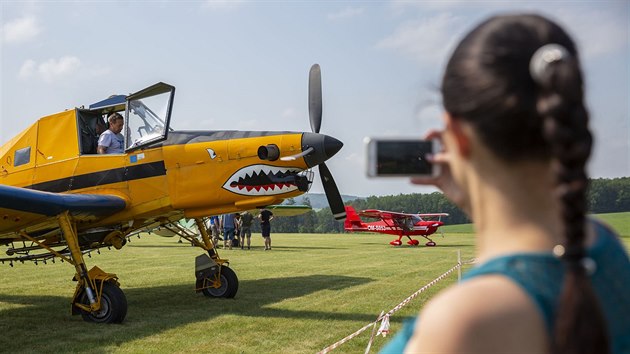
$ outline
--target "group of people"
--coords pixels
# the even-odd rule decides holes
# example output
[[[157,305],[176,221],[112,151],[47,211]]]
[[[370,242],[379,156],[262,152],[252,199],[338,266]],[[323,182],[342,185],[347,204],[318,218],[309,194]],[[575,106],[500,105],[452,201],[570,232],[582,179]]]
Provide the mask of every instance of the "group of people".
[[[251,249],[251,227],[255,216],[248,211],[240,213],[231,213],[218,216],[214,216],[210,217],[210,228],[215,246],[219,245],[220,237],[221,233],[223,236],[223,248],[231,250],[234,244],[236,238],[241,249],[245,249],[245,240],[247,249]],[[273,213],[264,207],[256,217],[260,221],[262,236],[264,240],[265,250],[271,250],[271,226],[270,222],[273,218]]]

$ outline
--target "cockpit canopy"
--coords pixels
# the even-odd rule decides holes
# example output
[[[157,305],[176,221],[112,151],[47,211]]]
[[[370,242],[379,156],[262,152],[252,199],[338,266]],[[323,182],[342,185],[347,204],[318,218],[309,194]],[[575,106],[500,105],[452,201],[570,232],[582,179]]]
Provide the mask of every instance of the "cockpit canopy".
[[[124,133],[125,141],[125,152],[143,148],[166,139],[170,130],[170,119],[174,97],[175,87],[161,82],[133,94],[112,96],[105,100],[90,105],[88,112],[99,114],[105,118],[116,111],[125,117]]]

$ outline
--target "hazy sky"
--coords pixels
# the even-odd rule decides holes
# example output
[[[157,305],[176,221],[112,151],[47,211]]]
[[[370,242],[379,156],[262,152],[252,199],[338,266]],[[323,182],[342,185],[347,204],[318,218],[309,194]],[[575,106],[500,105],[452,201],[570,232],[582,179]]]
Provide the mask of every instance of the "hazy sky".
[[[324,114],[321,132],[339,138],[346,146],[328,163],[343,194],[365,196],[429,191],[409,184],[405,179],[384,180],[365,178],[365,149],[363,142],[365,136],[420,136],[429,129],[440,127],[441,106],[437,89],[446,59],[458,39],[483,18],[495,13],[535,11],[559,21],[575,38],[581,51],[596,147],[589,171],[594,178],[630,176],[630,87],[629,1],[362,1],[344,2],[322,1],[58,1],[32,2],[0,0],[0,144],[5,142],[41,116],[100,101],[112,94],[129,94],[161,80],[177,87],[171,125],[176,129],[222,130],[226,129],[310,131],[307,107],[307,83],[309,66],[318,62],[322,68]],[[311,192],[322,192],[318,178]]]

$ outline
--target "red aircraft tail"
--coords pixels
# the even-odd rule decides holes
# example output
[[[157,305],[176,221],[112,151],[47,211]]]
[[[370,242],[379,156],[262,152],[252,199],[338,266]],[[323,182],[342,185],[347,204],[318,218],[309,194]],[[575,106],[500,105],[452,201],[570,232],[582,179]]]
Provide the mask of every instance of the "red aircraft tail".
[[[346,214],[346,219],[344,223],[344,229],[351,231],[355,228],[357,227],[361,227],[364,225],[362,221],[352,206],[345,206]]]

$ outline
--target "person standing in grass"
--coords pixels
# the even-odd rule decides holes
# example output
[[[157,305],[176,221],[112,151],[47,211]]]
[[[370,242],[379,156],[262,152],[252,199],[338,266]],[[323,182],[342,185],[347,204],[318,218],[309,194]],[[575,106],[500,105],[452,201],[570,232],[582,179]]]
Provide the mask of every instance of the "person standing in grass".
[[[262,236],[264,238],[265,250],[271,250],[271,236],[270,234],[271,226],[270,222],[273,218],[273,213],[266,208],[262,208],[258,216],[261,222],[261,226]]]
[[[248,211],[244,211],[241,215],[239,222],[240,236],[240,241],[241,249],[244,249],[245,242],[245,238],[247,238],[247,249],[250,250],[251,236],[251,226],[254,216]]]
[[[234,240],[236,225],[235,214],[231,213],[229,214],[224,214],[221,220],[221,225],[223,232],[224,249],[232,249],[232,241]]]
[[[220,221],[218,216],[215,215],[210,217],[209,222],[213,242],[215,247],[219,245],[220,233]]]
[[[498,15],[483,22],[464,37],[448,61],[442,82],[444,130],[430,133],[425,137],[443,141],[444,150],[434,155],[431,162],[441,165],[441,175],[435,178],[413,178],[414,183],[436,185],[452,201],[469,214],[475,226],[478,264],[466,274],[462,282],[440,293],[424,306],[417,321],[408,323],[391,342],[382,349],[383,353],[529,353],[585,354],[590,353],[630,353],[630,260],[617,235],[603,223],[586,218],[588,178],[584,167],[591,153],[592,141],[584,99],[583,79],[576,46],[568,34],[557,24],[540,15]]]

